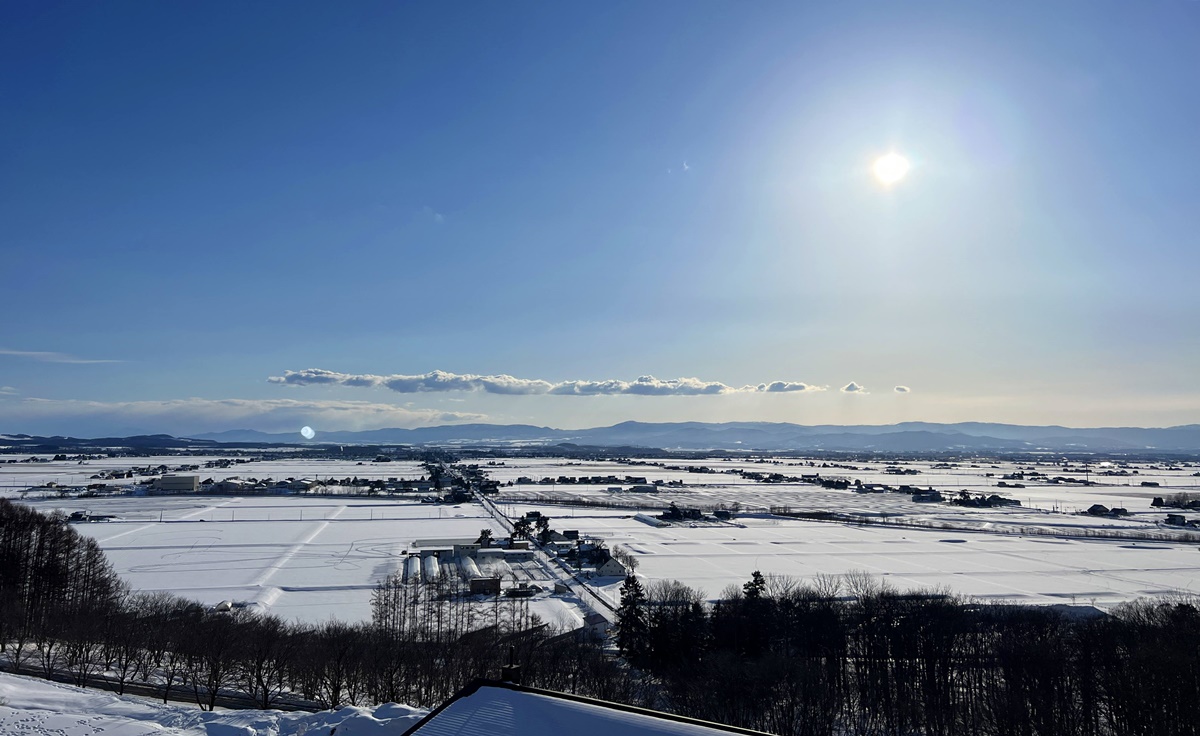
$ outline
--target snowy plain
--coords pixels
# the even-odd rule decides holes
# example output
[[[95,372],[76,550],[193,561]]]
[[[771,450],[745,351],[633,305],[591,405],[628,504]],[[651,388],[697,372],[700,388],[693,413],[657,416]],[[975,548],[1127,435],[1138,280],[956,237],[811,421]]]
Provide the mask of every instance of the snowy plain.
[[[1127,468],[981,461],[951,465],[916,460],[898,466],[917,473],[897,476],[884,462],[822,467],[799,460],[710,459],[653,461],[677,468],[609,461],[593,462],[551,458],[517,458],[480,463],[490,477],[504,484],[496,502],[510,517],[536,508],[554,518],[557,531],[573,529],[628,548],[640,560],[639,574],[649,579],[677,579],[716,598],[727,585],[743,583],[753,570],[805,580],[859,569],[875,574],[901,589],[942,588],[981,598],[1039,603],[1074,602],[1108,606],[1140,596],[1200,591],[1200,535],[1162,527],[1166,511],[1149,506],[1153,496],[1200,491],[1197,465],[1128,464]],[[311,494],[279,496],[112,496],[77,498],[26,489],[50,482],[73,486],[101,471],[155,465],[201,464],[213,458],[159,457],[0,465],[0,491],[42,510],[84,511],[117,516],[115,521],[76,525],[76,529],[97,539],[120,574],[137,590],[166,590],[211,605],[229,599],[302,622],[369,619],[371,590],[421,544],[476,537],[483,527],[503,536],[493,518],[478,504],[424,504],[400,498]],[[1020,508],[976,508],[916,503],[901,493],[858,493],[799,483],[758,483],[728,470],[798,475],[816,472],[874,483],[931,487],[945,492],[998,493],[1022,501]],[[200,469],[203,478],[417,478],[423,474],[419,464],[284,459]],[[738,504],[743,513],[732,523],[676,524],[660,530],[631,518],[638,508],[609,509],[569,504],[614,502],[654,510],[673,502],[682,507]],[[780,506],[799,511],[822,511],[926,527],[863,526],[772,517],[766,511]],[[583,610],[570,598],[548,597],[535,600],[531,609],[544,620],[564,626],[577,626]],[[544,478],[611,476],[663,481],[657,493],[630,493],[631,483],[578,484],[536,483]],[[1035,470],[1045,475],[1097,481],[1097,486],[1022,480],[1023,488],[999,488],[1002,476]],[[1077,513],[1094,503],[1128,508],[1128,518],[1098,517]],[[511,571],[515,580],[541,579],[533,563]],[[617,580],[596,580],[615,602]],[[1132,535],[1129,539],[1086,539],[1095,532]],[[708,467],[715,472],[686,471],[688,465]]]
[[[384,704],[369,708],[347,706],[337,710],[313,713],[252,710],[203,711],[194,706],[179,704],[163,704],[159,701],[135,696],[126,696],[0,672],[0,734],[7,736],[91,736],[102,733],[108,736],[322,736],[336,732],[340,736],[399,736],[425,715],[426,711],[397,704]]]

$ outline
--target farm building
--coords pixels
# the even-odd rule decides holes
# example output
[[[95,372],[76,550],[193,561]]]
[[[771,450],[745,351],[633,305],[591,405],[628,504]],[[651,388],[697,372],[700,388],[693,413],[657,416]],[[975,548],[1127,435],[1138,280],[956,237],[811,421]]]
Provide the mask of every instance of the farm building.
[[[199,475],[181,475],[169,474],[161,477],[156,480],[154,486],[157,491],[165,493],[174,493],[199,492],[200,480]]]

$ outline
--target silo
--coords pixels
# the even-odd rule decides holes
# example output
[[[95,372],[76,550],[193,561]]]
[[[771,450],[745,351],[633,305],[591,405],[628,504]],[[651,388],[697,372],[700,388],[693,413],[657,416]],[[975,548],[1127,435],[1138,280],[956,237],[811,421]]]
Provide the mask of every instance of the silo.
[[[438,577],[440,572],[439,565],[439,561],[436,555],[430,555],[422,558],[422,572],[425,583],[433,583]]]
[[[421,569],[421,564],[420,557],[414,555],[407,558],[405,569],[405,582],[410,583],[419,583],[421,577],[420,573]]]

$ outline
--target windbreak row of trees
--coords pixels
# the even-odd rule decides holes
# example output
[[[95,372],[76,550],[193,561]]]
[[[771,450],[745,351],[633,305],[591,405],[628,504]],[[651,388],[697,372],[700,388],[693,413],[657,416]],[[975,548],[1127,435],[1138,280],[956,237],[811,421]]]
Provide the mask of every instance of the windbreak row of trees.
[[[497,677],[503,664],[521,663],[526,683],[613,699],[629,699],[629,684],[616,660],[604,654],[598,641],[555,631],[529,613],[527,601],[497,600],[489,610],[467,600],[456,579],[445,578],[432,585],[409,585],[392,576],[373,593],[373,621],[351,624],[333,621],[314,627],[240,609],[213,612],[194,602],[166,593],[133,593],[123,584],[94,541],[77,533],[61,514],[43,514],[0,498],[0,655],[14,670],[69,677],[78,685],[95,684],[100,677],[123,693],[130,686],[150,686],[165,699],[188,697],[204,708],[241,701],[266,709],[287,702],[330,706],[392,702],[435,707],[475,677]]]
[[[864,575],[817,579],[814,586],[756,574],[743,587],[728,589],[716,605],[705,605],[699,592],[677,583],[643,585],[629,577],[622,588],[619,645],[629,663],[644,673],[661,706],[696,717],[784,734],[914,734],[1081,735],[1124,734],[1174,736],[1200,733],[1200,611],[1192,600],[1164,600],[1126,604],[1108,616],[1080,616],[1040,607],[972,604],[948,594],[901,594]]]
[[[59,515],[45,515],[0,499],[0,661],[16,669],[70,677],[83,686],[102,678],[118,689],[150,686],[165,699],[188,697],[206,708],[240,702],[264,707],[309,703],[327,707],[390,702],[437,706],[474,677],[497,677],[503,664],[520,664],[525,684],[661,709],[780,734],[821,736],[926,735],[1200,736],[1200,610],[1192,600],[1168,599],[1127,604],[1104,616],[1069,615],[1046,608],[978,604],[947,594],[900,594],[865,574],[816,579],[809,584],[757,574],[713,603],[676,581],[643,585],[635,576],[623,584],[616,654],[597,641],[545,626],[520,599],[469,600],[453,576],[414,586],[393,575],[374,590],[371,622],[302,625],[239,609],[216,612],[170,594],[133,593],[121,582],[94,541],[80,535]]]

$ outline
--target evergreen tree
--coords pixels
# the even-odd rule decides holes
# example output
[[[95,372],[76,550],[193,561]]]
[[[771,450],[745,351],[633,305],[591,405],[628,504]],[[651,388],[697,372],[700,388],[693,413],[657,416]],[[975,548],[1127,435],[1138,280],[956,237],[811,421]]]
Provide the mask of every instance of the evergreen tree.
[[[752,574],[751,580],[743,585],[743,591],[746,598],[750,600],[758,600],[762,598],[766,585],[764,577],[760,571],[756,570]]]
[[[645,591],[635,575],[628,575],[620,587],[621,601],[618,611],[618,646],[621,652],[631,663],[638,664],[643,660],[648,648],[648,626]]]
[[[528,517],[523,517],[514,521],[512,537],[515,539],[520,538],[528,539],[530,537],[532,525]]]

